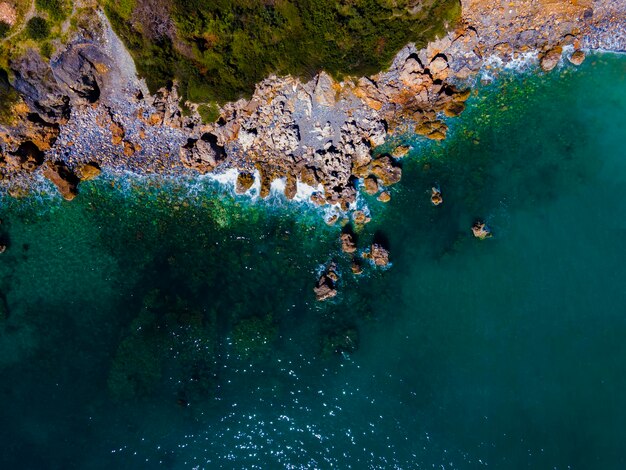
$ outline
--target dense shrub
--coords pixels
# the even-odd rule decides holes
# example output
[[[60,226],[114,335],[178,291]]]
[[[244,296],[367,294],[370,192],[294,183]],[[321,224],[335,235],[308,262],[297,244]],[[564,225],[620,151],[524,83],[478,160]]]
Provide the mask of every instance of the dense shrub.
[[[161,85],[174,77],[180,81],[183,94],[194,101],[219,101],[232,100],[250,93],[256,83],[271,73],[290,74],[307,77],[323,69],[338,77],[348,74],[371,74],[387,66],[396,52],[409,41],[422,45],[435,36],[444,34],[445,28],[454,26],[460,15],[459,0],[278,0],[271,2],[244,0],[139,0],[132,2],[138,6],[145,2],[159,3],[175,22],[176,30],[174,34],[156,41],[147,39],[145,34],[154,18],[139,18],[129,11],[129,0],[109,0],[107,11],[117,32],[122,36],[136,60],[140,70],[153,86]]]
[[[38,10],[47,12],[51,20],[60,21],[64,20],[67,16],[67,8],[64,0],[35,0],[35,4]]]
[[[0,21],[0,38],[3,38],[7,36],[9,31],[10,31],[11,26],[7,23]]]
[[[50,28],[48,22],[44,19],[40,17],[36,16],[28,21],[26,25],[26,30],[27,34],[31,39],[36,40],[42,40],[48,37],[50,33]]]

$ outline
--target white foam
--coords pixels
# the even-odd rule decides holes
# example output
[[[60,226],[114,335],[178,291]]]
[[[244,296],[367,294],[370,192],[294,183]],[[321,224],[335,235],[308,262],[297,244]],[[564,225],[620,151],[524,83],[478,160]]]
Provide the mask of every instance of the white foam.
[[[311,186],[304,183],[298,180],[297,183],[297,189],[296,194],[293,201],[304,202],[310,202],[310,198],[314,193],[319,192],[323,193],[324,190],[322,185],[320,184],[316,187]]]
[[[235,187],[237,179],[239,172],[235,169],[229,169],[225,171],[220,173],[209,173],[205,176],[206,178],[224,185]]]
[[[517,53],[515,58],[512,58],[506,61],[497,55],[488,56],[484,61],[480,75],[482,80],[492,81],[496,78],[498,71],[503,71],[524,72],[530,68],[538,65],[539,61],[538,51],[530,51],[523,53]]]

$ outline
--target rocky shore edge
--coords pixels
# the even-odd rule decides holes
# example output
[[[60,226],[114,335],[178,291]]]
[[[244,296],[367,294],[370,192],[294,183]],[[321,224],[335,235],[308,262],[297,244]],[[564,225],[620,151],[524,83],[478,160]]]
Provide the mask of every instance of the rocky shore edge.
[[[294,77],[270,77],[258,84],[252,97],[223,105],[216,123],[203,124],[197,112],[183,116],[175,82],[151,96],[143,80],[138,78],[132,59],[100,10],[91,12],[76,35],[47,62],[33,49],[10,63],[12,77],[2,79],[3,92],[17,94],[12,103],[9,122],[0,125],[0,182],[12,196],[24,195],[32,181],[42,175],[51,181],[67,201],[78,195],[81,181],[95,178],[102,170],[167,175],[220,173],[237,170],[236,191],[245,194],[260,179],[259,197],[268,197],[273,180],[283,179],[285,197],[292,200],[301,184],[310,187],[310,201],[321,206],[332,205],[339,211],[356,210],[357,193],[361,190],[386,202],[391,197],[385,189],[401,180],[402,172],[401,160],[411,149],[401,142],[386,154],[377,150],[392,135],[418,134],[433,140],[445,140],[447,127],[442,117],[454,117],[463,112],[472,84],[481,70],[531,57],[538,61],[543,71],[550,71],[565,59],[578,66],[586,57],[582,49],[595,48],[626,51],[626,6],[615,0],[604,0],[588,3],[520,1],[496,8],[486,2],[463,0],[463,23],[420,51],[410,43],[398,53],[389,69],[376,75],[337,81],[323,71],[306,83]]]

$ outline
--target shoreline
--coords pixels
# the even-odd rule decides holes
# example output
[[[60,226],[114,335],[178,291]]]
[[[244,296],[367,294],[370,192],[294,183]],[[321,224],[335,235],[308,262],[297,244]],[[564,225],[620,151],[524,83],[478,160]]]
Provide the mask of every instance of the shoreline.
[[[268,197],[261,197],[261,173],[256,169],[252,172],[254,183],[243,193],[237,191],[237,178],[240,170],[232,167],[217,168],[213,171],[201,174],[183,167],[168,172],[142,171],[126,167],[122,164],[117,166],[104,167],[100,177],[111,183],[125,181],[130,185],[145,179],[145,183],[160,182],[167,186],[171,185],[190,188],[197,183],[201,184],[205,182],[216,185],[224,194],[237,200],[254,203],[258,200],[279,200],[281,204],[288,203],[305,204],[324,216],[335,215],[343,217],[349,216],[351,211],[364,209],[369,214],[367,204],[363,204],[360,191],[363,187],[362,179],[356,183],[357,195],[355,200],[347,210],[338,205],[320,204],[311,200],[311,195],[323,191],[323,186],[312,187],[298,179],[296,192],[294,198],[287,198],[284,193],[288,178],[282,176],[271,181]],[[485,59],[485,64],[471,79],[473,91],[479,86],[491,84],[503,75],[518,77],[543,73],[540,67],[538,54],[530,51],[524,60],[504,62],[495,55],[492,63],[490,59]],[[22,174],[26,179],[16,181],[17,194],[11,195],[5,181],[0,183],[0,191],[4,197],[20,198],[27,197],[34,193],[38,196],[45,194],[52,196],[50,200],[61,200],[63,196],[52,182],[38,171],[33,174]],[[387,140],[380,146],[390,148],[406,145],[405,133],[387,134]],[[585,51],[590,59],[597,55],[625,55],[626,51],[600,50],[591,49]],[[555,68],[555,73],[566,68],[573,72],[577,69],[571,66],[564,55],[562,59]],[[416,151],[415,143],[408,144],[408,157]],[[424,138],[421,142],[428,145],[431,140]],[[447,117],[448,122],[454,118]]]
[[[340,207],[345,212],[355,209],[359,190],[368,179],[377,194],[401,180],[403,158],[410,150],[401,137],[413,131],[433,140],[445,139],[447,127],[441,116],[456,117],[464,111],[466,99],[478,80],[489,79],[490,71],[525,69],[534,65],[545,70],[563,66],[586,43],[603,43],[601,35],[590,38],[580,29],[577,38],[569,33],[542,47],[529,41],[524,52],[501,46],[500,35],[488,36],[500,23],[491,24],[494,17],[481,16],[482,26],[471,22],[484,6],[479,2],[463,1],[463,26],[419,50],[408,44],[396,56],[389,70],[370,77],[337,82],[323,72],[307,83],[292,77],[270,77],[259,84],[253,96],[220,107],[221,118],[214,124],[202,124],[198,115],[182,116],[175,85],[150,96],[143,80],[137,78],[133,61],[101,11],[98,15],[100,33],[82,31],[47,65],[34,55],[12,65],[16,74],[15,88],[22,93],[21,101],[14,106],[16,121],[12,127],[0,126],[3,160],[0,170],[8,193],[26,191],[34,175],[42,174],[52,181],[67,200],[76,197],[80,181],[97,176],[100,170],[127,171],[140,175],[187,176],[210,173],[218,181],[226,171],[231,185],[236,170],[235,193],[245,193],[254,187],[261,198],[281,189],[287,199],[304,198],[316,205]],[[377,148],[400,135],[398,146],[387,153],[377,155]],[[603,0],[602,5],[617,5],[611,0]],[[541,14],[529,22],[542,20]],[[484,25],[486,33],[478,35]],[[481,48],[491,54],[482,55]]]

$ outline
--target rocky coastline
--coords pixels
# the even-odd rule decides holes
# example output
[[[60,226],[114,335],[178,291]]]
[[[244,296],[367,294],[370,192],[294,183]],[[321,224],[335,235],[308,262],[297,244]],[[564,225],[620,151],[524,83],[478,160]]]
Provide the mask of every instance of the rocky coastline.
[[[388,200],[386,188],[400,181],[402,174],[401,160],[411,148],[401,143],[387,154],[376,150],[392,135],[416,133],[433,140],[444,140],[447,128],[442,116],[455,117],[463,111],[474,80],[482,70],[528,58],[538,61],[545,72],[567,59],[574,64],[581,64],[585,49],[626,50],[626,7],[617,0],[577,2],[519,1],[497,5],[477,0],[462,0],[463,21],[448,35],[419,50],[409,43],[396,56],[390,68],[373,76],[337,81],[323,71],[307,83],[293,77],[270,76],[258,84],[252,97],[223,105],[216,123],[203,124],[197,112],[184,116],[175,82],[151,96],[143,80],[138,78],[133,62],[102,11],[92,11],[72,39],[47,62],[34,50],[9,64],[12,75],[1,83],[4,93],[17,92],[8,121],[0,126],[0,183],[11,195],[21,196],[40,175],[50,180],[68,201],[80,192],[80,181],[95,177],[101,171],[145,174],[188,175],[237,171],[236,192],[245,193],[259,179],[261,197],[268,197],[272,180],[283,179],[285,198],[293,199],[300,184],[311,186],[311,203],[334,206],[343,211],[355,210],[358,190]]]

